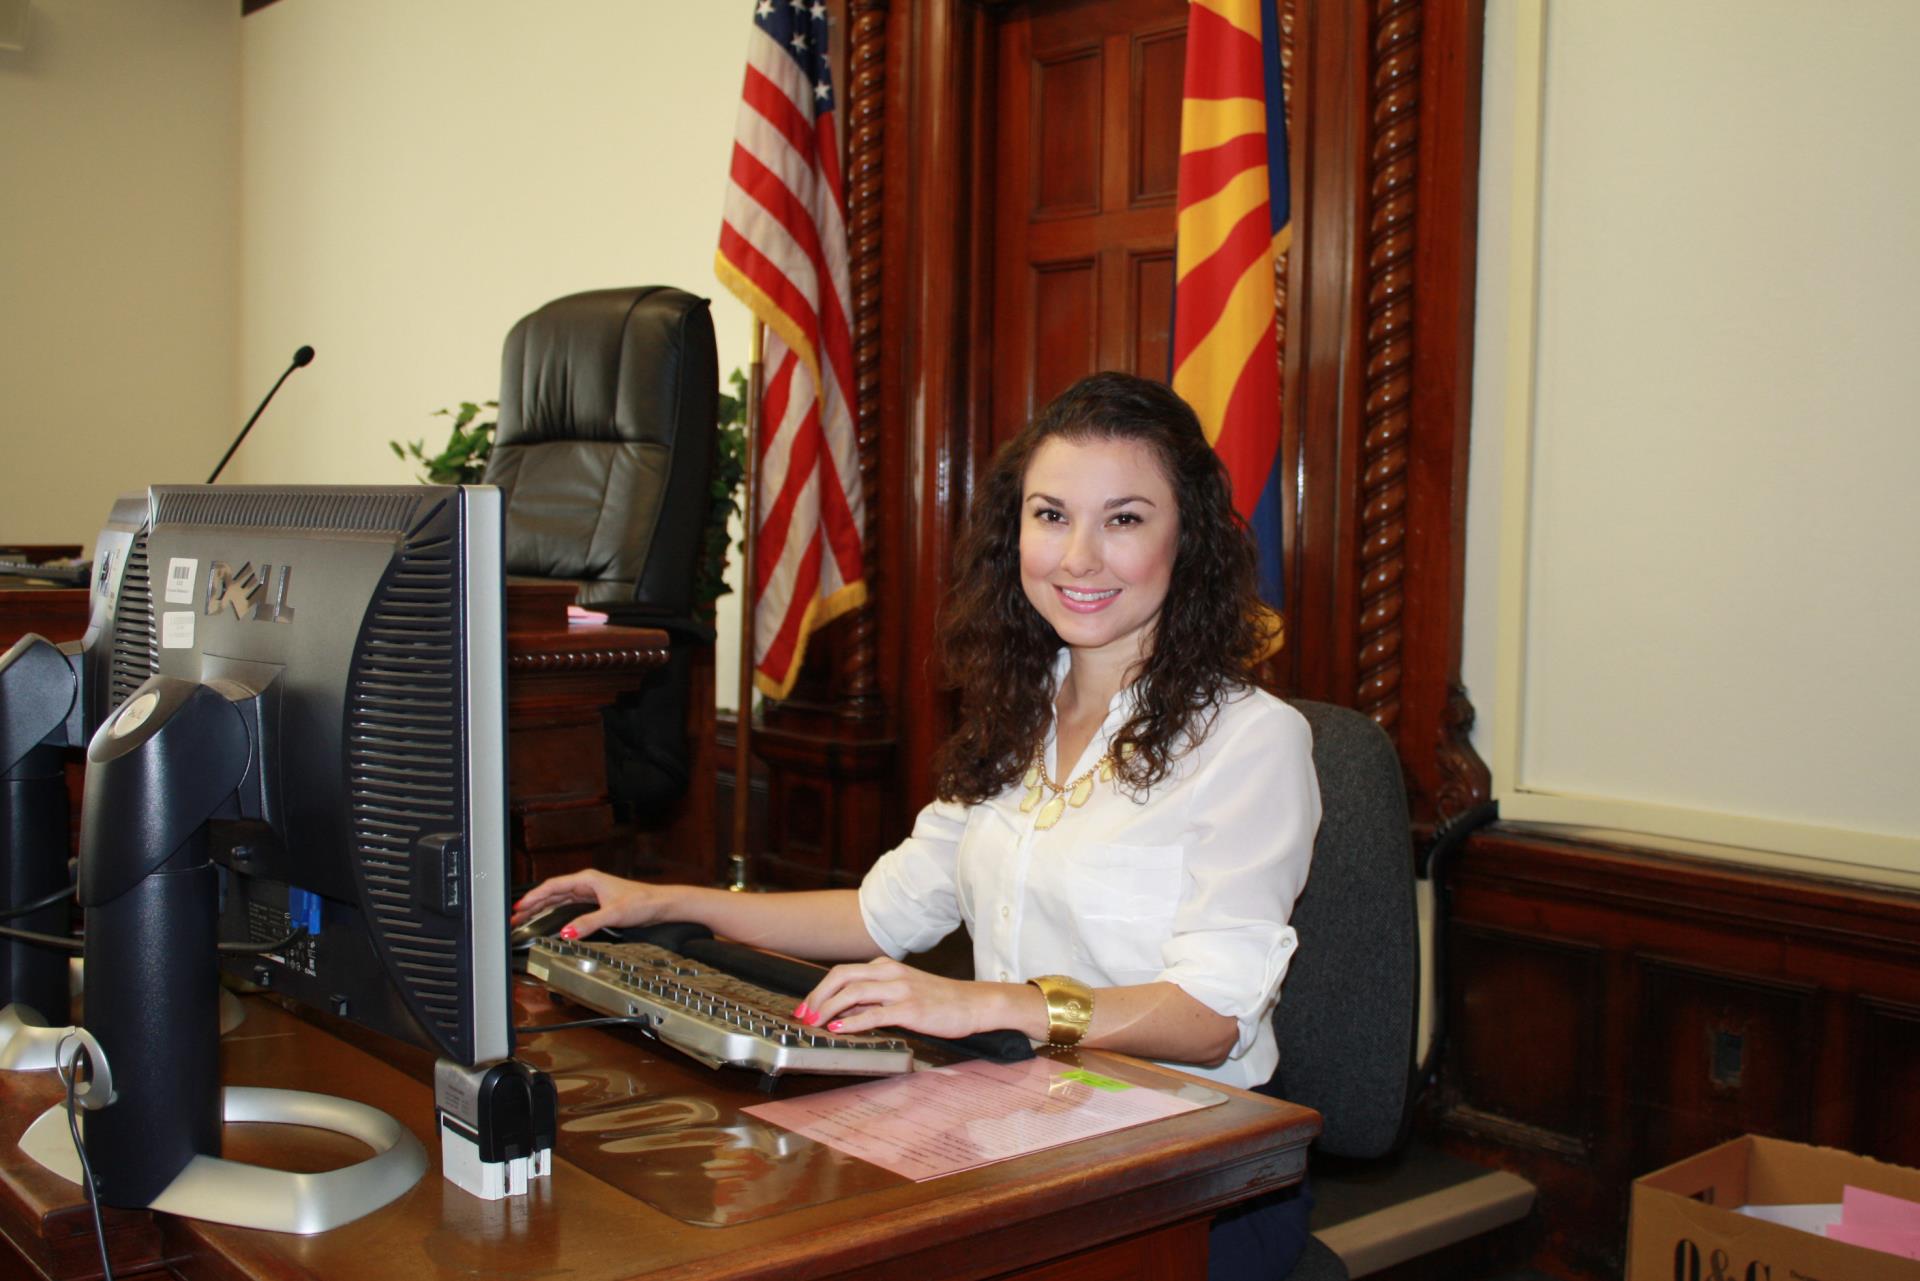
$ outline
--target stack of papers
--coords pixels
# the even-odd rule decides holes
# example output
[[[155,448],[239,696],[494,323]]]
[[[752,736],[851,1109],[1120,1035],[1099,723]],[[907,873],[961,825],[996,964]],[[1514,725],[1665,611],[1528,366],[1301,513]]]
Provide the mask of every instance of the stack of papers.
[[[1849,1185],[1844,1188],[1841,1203],[1793,1205],[1748,1205],[1739,1210],[1744,1215],[1818,1234],[1834,1240],[1920,1261],[1920,1203]]]

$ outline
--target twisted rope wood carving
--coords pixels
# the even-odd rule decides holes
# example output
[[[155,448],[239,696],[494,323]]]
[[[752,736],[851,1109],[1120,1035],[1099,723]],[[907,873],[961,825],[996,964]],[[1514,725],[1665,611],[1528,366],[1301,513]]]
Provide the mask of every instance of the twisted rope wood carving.
[[[867,602],[847,615],[837,680],[839,712],[858,719],[880,714],[876,675],[878,630],[874,606],[878,590],[878,557],[874,555],[879,499],[880,446],[879,439],[882,296],[882,218],[887,0],[853,0],[850,10],[848,100],[848,226],[855,371],[854,414],[864,509],[862,539]]]
[[[1422,0],[1376,0],[1370,123],[1368,245],[1359,567],[1358,707],[1391,733],[1400,713],[1403,590],[1409,430],[1411,424],[1414,264],[1420,53]]]

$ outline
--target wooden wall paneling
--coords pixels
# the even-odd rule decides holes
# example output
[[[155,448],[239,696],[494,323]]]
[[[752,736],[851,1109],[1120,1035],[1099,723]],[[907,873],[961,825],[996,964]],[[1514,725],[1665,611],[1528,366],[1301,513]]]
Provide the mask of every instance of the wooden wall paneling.
[[[1545,1246],[1539,1261],[1580,1276],[1618,1275],[1629,1191],[1632,1178],[1734,1133],[1753,1131],[1841,1146],[1909,1164],[1920,1158],[1920,912],[1920,894],[1775,872],[1533,829],[1497,825],[1474,835],[1451,880],[1449,965],[1450,1048],[1424,1123],[1449,1149],[1527,1174],[1539,1187]],[[1456,1010],[1469,993],[1490,993],[1513,1012],[1518,1029],[1597,1027],[1591,1146],[1583,1153],[1570,1150],[1541,1127],[1502,1123],[1504,1118],[1537,1116],[1541,1086],[1481,1069],[1475,1018]],[[1548,953],[1521,955],[1503,941],[1515,936],[1598,950],[1600,987],[1564,981],[1566,966]],[[1740,1038],[1737,1064],[1728,1037]]]
[[[1630,1168],[1637,1174],[1659,1168],[1741,1134],[1756,1133],[1798,1141],[1811,1137],[1811,1084],[1817,1059],[1826,1049],[1814,1035],[1816,988],[1811,984],[1767,980],[1654,958],[1640,958],[1641,1016],[1634,1029],[1636,1049],[1629,1102],[1636,1125]]]
[[[1853,1061],[1848,1088],[1836,1094],[1850,1097],[1853,1104],[1850,1133],[1838,1142],[1868,1156],[1911,1167],[1920,1167],[1920,1005],[1865,997],[1849,1011],[1857,1025],[1859,1050]]]
[[[1531,1143],[1577,1158],[1585,1156],[1594,1139],[1602,1036],[1599,1018],[1604,953],[1598,946],[1508,931],[1461,926],[1450,935],[1455,982],[1449,985],[1447,1023],[1453,1038],[1449,1091],[1450,1107],[1461,1112],[1460,1123],[1507,1132],[1524,1127]]]

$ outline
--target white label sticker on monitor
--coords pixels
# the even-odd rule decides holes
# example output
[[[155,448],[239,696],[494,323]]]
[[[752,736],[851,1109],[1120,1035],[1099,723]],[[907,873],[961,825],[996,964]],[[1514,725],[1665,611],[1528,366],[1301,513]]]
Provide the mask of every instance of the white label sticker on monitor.
[[[193,611],[165,611],[162,618],[161,641],[163,649],[186,649],[194,647],[195,617]]]
[[[188,605],[193,604],[193,590],[197,567],[197,560],[189,558],[171,558],[169,561],[164,596],[166,603]]]

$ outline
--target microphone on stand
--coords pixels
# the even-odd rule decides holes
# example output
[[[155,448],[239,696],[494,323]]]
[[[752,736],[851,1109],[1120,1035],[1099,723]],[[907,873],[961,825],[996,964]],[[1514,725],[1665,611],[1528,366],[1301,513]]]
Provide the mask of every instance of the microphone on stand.
[[[243,427],[207,480],[207,485],[214,483],[262,413],[287,378],[296,369],[311,363],[315,354],[313,347],[304,344],[296,351],[289,366],[280,376]]]

